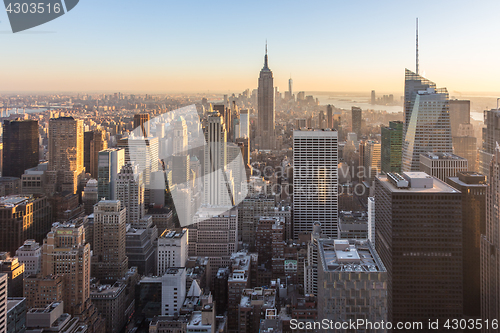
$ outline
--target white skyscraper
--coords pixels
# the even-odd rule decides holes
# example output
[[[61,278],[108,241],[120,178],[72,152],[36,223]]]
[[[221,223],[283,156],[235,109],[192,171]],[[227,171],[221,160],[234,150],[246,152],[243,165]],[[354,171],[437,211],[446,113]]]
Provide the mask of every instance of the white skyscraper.
[[[246,138],[250,138],[250,126],[249,111],[248,109],[244,109],[240,111],[240,137]]]
[[[144,196],[144,190],[143,173],[138,171],[137,165],[127,164],[122,167],[120,172],[117,176],[117,200],[120,200],[121,204],[127,208],[126,215],[126,223],[137,223],[145,215]]]
[[[368,238],[373,246],[374,248],[375,246],[375,198],[373,197],[368,197]]]
[[[175,230],[165,230],[162,235],[158,238],[157,251],[157,276],[163,276],[168,268],[175,267],[185,267],[186,261],[188,257],[188,229],[179,229]]]
[[[150,182],[150,177],[151,173],[158,171],[159,149],[159,137],[147,137],[149,138],[131,136],[131,137],[122,139],[118,141],[118,146],[125,149],[125,162],[134,162],[138,167],[138,171],[144,172],[144,182],[147,189],[149,188]]]
[[[186,123],[185,119],[181,116],[180,116],[174,121],[173,126],[174,135],[173,146],[173,154],[186,154],[188,145],[188,136]]]
[[[186,293],[186,268],[170,268],[166,270],[166,273],[162,277],[162,297],[161,304],[162,302],[161,315],[163,316],[168,315],[172,316],[175,313],[179,314],[181,308],[184,302]]]
[[[226,173],[227,155],[227,132],[225,127],[224,118],[217,112],[209,115],[207,125],[205,129],[205,139],[207,143],[204,152],[205,173],[204,182],[204,197],[203,204],[207,206],[228,207],[232,207],[232,194],[229,192],[232,187],[231,173]]]
[[[39,243],[32,239],[27,239],[24,243],[16,252],[16,257],[18,257],[19,262],[25,264],[25,276],[34,275],[41,273],[42,248]]]
[[[294,194],[293,198],[294,214],[294,239],[298,239],[298,235],[302,232],[312,232],[314,222],[319,222],[324,236],[337,238],[338,212],[338,193],[337,189],[338,183],[338,131],[322,130],[299,130],[294,132],[293,139],[293,155],[294,165],[293,176]]]

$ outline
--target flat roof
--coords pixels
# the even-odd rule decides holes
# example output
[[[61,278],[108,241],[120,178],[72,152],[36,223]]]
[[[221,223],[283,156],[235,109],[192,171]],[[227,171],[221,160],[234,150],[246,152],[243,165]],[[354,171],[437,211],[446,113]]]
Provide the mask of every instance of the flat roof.
[[[24,203],[30,199],[30,197],[28,196],[11,195],[11,196],[0,197],[0,206],[13,207]]]
[[[388,180],[386,175],[379,175],[377,177],[382,185],[388,189],[392,192],[399,193],[453,193],[462,193],[444,182],[434,177],[433,178],[433,188],[428,187],[428,188],[419,187],[397,188]],[[411,178],[423,178],[422,174],[428,176],[425,172],[409,172],[406,174],[411,175]]]
[[[433,160],[466,160],[466,159],[457,155],[450,153],[445,153],[439,152],[435,153],[431,152],[421,153],[420,155]]]
[[[350,240],[319,239],[318,242],[319,250],[319,254],[321,258],[321,263],[325,272],[386,272],[386,268],[383,264],[373,248],[370,242],[366,240]]]

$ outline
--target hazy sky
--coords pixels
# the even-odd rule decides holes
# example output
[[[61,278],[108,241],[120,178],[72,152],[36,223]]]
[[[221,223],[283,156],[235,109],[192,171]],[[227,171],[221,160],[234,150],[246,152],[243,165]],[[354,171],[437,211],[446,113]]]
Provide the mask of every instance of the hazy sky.
[[[425,76],[452,91],[466,92],[475,91],[500,92],[500,46],[498,42],[500,1],[483,1],[478,4],[467,1],[234,1],[82,0],[73,10],[58,19],[23,33],[12,34],[5,10],[0,11],[1,62],[0,67],[0,91],[70,91],[233,92],[256,88],[258,75],[263,64],[264,44],[268,40],[269,64],[274,74],[275,84],[282,91],[287,90],[287,80],[292,75],[295,91],[354,91],[403,92],[404,68],[415,69],[415,18],[420,17],[420,67]]]

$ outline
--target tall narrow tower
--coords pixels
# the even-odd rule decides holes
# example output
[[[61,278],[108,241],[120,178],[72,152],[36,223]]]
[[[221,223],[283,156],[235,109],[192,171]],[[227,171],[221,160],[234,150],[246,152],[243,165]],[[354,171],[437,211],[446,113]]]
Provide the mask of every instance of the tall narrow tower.
[[[260,75],[258,83],[258,128],[260,143],[260,149],[275,149],[275,121],[274,98],[273,76],[271,71],[268,66],[267,43],[266,44],[266,50],[264,66],[260,72]]]
[[[231,207],[232,203],[230,195],[232,187],[230,176],[226,171],[227,157],[227,134],[224,119],[217,111],[208,117],[208,122],[205,131],[205,139],[207,143],[204,152],[205,173],[204,182],[204,205],[220,207]]]
[[[79,181],[84,175],[84,142],[83,121],[75,119],[71,117],[62,117],[49,120],[49,162],[48,169],[50,182],[56,185],[55,190],[60,192],[69,191],[76,194]]]
[[[119,200],[102,200],[94,206],[94,237],[93,242],[92,275],[99,279],[107,281],[114,281],[123,278],[128,268],[128,258],[125,252],[126,224],[126,209]]]
[[[492,155],[490,167],[487,192],[486,193],[486,233],[481,235],[481,318],[496,318],[500,313],[500,273],[500,227],[499,218],[500,214],[499,210],[500,194],[500,148],[497,143]],[[482,332],[496,332],[496,328],[489,327],[483,328]]]
[[[38,122],[33,120],[5,120],[3,124],[3,164],[2,177],[21,177],[25,170],[37,166],[39,161],[39,143]]]
[[[418,76],[419,72],[419,65],[418,44],[418,18],[416,18],[416,73]]]

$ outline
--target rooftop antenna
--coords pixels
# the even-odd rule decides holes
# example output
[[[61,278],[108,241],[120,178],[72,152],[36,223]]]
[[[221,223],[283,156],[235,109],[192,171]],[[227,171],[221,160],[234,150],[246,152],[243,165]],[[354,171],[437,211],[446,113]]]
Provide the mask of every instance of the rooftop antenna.
[[[418,49],[418,18],[416,18],[416,73],[418,76],[419,72],[419,66]]]

